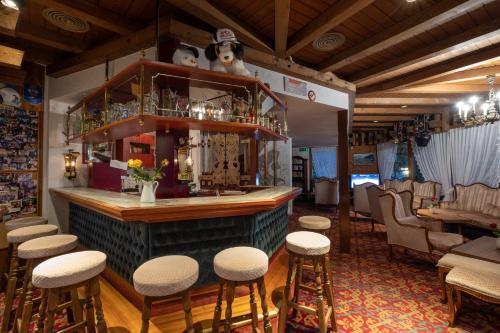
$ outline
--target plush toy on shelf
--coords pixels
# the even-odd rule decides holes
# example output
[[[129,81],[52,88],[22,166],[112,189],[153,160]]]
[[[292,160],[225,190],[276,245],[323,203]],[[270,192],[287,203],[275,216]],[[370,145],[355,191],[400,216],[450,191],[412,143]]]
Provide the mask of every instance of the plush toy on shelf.
[[[198,60],[199,54],[198,50],[194,47],[188,46],[183,44],[179,44],[176,48],[173,54],[172,59],[173,64],[185,66],[190,67],[198,67]]]
[[[243,61],[244,51],[244,46],[236,39],[235,34],[230,30],[225,28],[223,29],[218,29],[214,37],[214,42],[209,45],[205,50],[205,54],[208,60],[210,60],[210,69],[214,71],[227,72],[233,74],[245,76],[250,76],[250,72],[246,69]]]

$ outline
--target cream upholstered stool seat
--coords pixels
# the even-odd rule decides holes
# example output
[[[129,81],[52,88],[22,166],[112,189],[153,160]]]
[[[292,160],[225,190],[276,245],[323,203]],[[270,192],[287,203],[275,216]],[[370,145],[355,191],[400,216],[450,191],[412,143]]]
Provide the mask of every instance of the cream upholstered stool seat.
[[[483,300],[483,301],[500,304],[500,272],[484,271],[464,267],[456,266],[446,275],[446,285],[449,308],[449,322],[450,326],[454,326],[457,312],[460,310],[462,302],[461,301],[461,293],[463,292]]]
[[[469,257],[448,253],[441,258],[437,263],[439,280],[440,280],[442,287],[442,294],[441,300],[444,304],[446,301],[446,292],[445,279],[446,275],[449,271],[455,267],[462,267],[469,268],[474,270],[483,271],[500,272],[500,264],[495,263]]]
[[[134,273],[133,278],[134,287],[140,294],[144,295],[144,302],[142,316],[142,325],[141,332],[144,333],[148,332],[151,313],[152,301],[179,294],[182,296],[187,332],[193,332],[193,326],[189,290],[194,283],[198,280],[199,272],[199,265],[197,261],[187,256],[179,255],[172,255],[155,258],[148,261],[139,266]]]
[[[301,216],[298,220],[301,228],[307,230],[312,231],[316,231],[322,233],[326,233],[331,227],[331,220],[328,218],[320,216]]]
[[[284,298],[281,305],[278,332],[283,333],[285,332],[289,307],[293,308],[293,313],[296,317],[297,311],[301,311],[318,316],[320,333],[325,333],[327,330],[329,318],[331,321],[332,330],[336,330],[335,316],[334,311],[334,300],[332,288],[332,276],[329,257],[330,247],[330,240],[325,236],[316,232],[304,231],[299,231],[288,234],[286,238],[286,247],[289,257],[287,278],[284,293]],[[307,286],[302,283],[302,273],[305,260],[311,260],[313,264],[314,274],[315,274],[314,287]],[[300,290],[305,290],[313,293],[316,305],[316,309],[298,304]],[[290,292],[293,276],[295,276],[293,290],[293,298],[290,298]],[[323,301],[323,294],[326,294],[328,307],[325,309]]]
[[[5,222],[5,230],[8,232],[19,228],[38,225],[43,225],[48,223],[48,220],[46,218],[39,216],[35,216],[31,217],[27,217],[14,219],[9,221]]]
[[[33,310],[33,285],[31,279],[34,266],[42,260],[66,253],[76,248],[78,244],[78,240],[77,236],[71,235],[64,235],[54,235],[37,238],[27,241],[19,245],[18,250],[18,255],[20,259],[26,260],[26,269],[24,281],[17,308],[14,323],[15,327],[13,332],[27,333],[31,322]],[[39,331],[43,331],[43,323],[38,322]],[[42,292],[41,300],[45,297],[45,292]]]
[[[19,244],[36,238],[58,234],[58,227],[54,225],[44,224],[38,225],[28,226],[17,228],[8,232],[7,235],[7,240],[11,247],[10,265],[7,278],[7,286],[5,300],[5,306],[4,313],[0,329],[0,333],[4,333],[7,332],[11,322],[11,318],[13,302],[17,294],[21,293],[22,289],[18,288],[18,284],[21,280],[21,274],[24,270],[19,264],[18,250]]]
[[[234,296],[235,286],[244,285],[248,286],[250,293],[250,306],[253,332],[258,331],[258,315],[257,306],[254,293],[254,284],[256,283],[258,288],[263,313],[264,329],[266,333],[272,333],[272,328],[270,323],[266,295],[264,276],[268,269],[268,256],[262,250],[252,247],[241,246],[226,249],[218,253],[214,258],[214,270],[220,279],[218,295],[216,305],[214,312],[214,318],[212,328],[212,333],[218,333],[220,326],[222,298],[225,285],[226,287],[226,306],[224,332],[229,333],[231,330],[231,325],[234,324],[232,316],[232,304],[234,300]]]
[[[45,332],[53,332],[54,320],[55,313],[62,306],[59,304],[61,295],[68,292],[72,295],[77,295],[76,291],[78,287],[84,287],[84,292],[85,298],[83,306],[85,313],[85,319],[83,319],[80,303],[73,301],[75,321],[71,326],[73,330],[87,326],[87,332],[95,332],[97,321],[97,329],[98,333],[107,332],[100,296],[99,275],[106,268],[106,254],[98,251],[80,251],[61,255],[47,260],[38,265],[33,269],[32,278],[33,287],[44,289],[47,296],[42,299],[39,312],[40,313],[38,322],[43,323],[47,316]]]

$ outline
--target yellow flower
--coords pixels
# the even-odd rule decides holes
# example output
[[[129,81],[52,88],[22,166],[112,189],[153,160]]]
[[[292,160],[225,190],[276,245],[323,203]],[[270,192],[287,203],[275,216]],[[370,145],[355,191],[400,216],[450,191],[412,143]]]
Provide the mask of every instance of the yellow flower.
[[[140,168],[142,166],[143,162],[139,159],[131,159],[126,163],[128,163],[128,167],[133,168]]]
[[[170,163],[168,159],[163,159],[161,162],[161,166],[163,167],[167,167],[169,164]]]

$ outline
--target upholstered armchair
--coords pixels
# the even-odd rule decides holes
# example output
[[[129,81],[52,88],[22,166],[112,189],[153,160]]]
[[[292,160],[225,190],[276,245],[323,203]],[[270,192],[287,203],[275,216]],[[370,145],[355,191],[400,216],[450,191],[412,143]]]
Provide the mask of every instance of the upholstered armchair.
[[[374,223],[384,224],[384,219],[381,211],[380,204],[378,199],[380,195],[383,195],[385,191],[380,187],[376,185],[370,185],[366,189],[372,221],[372,233],[374,229]]]
[[[371,212],[366,189],[370,186],[374,186],[375,184],[369,182],[358,185],[355,185],[353,189],[353,208],[355,213],[365,215],[371,215]]]
[[[384,189],[387,190],[392,189],[394,190],[398,193],[404,191],[412,191],[412,185],[413,181],[410,179],[405,180],[393,179],[394,180],[385,179],[384,182]]]
[[[458,234],[430,231],[425,227],[411,223],[405,222],[404,218],[404,209],[402,201],[397,203],[401,197],[397,194],[388,192],[379,197],[380,207],[387,231],[387,238],[389,249],[389,260],[392,260],[392,249],[394,245],[429,254],[442,254],[450,251],[452,247],[459,245],[463,243],[463,237]]]
[[[413,209],[427,208],[431,203],[433,198],[439,198],[441,190],[441,184],[436,182],[431,181],[419,182],[413,181],[413,193],[414,197],[413,204]]]
[[[321,178],[315,181],[314,189],[315,193],[315,203],[317,206],[320,205],[337,207],[339,203],[338,186],[338,182],[333,180],[324,178]]]

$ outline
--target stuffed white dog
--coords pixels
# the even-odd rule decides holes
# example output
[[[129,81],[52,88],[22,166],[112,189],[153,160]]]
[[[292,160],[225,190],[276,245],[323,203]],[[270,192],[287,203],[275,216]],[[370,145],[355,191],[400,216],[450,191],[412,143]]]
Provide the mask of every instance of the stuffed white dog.
[[[214,39],[214,42],[205,49],[205,55],[210,61],[210,69],[214,71],[227,72],[233,74],[245,76],[250,76],[250,72],[246,69],[243,61],[244,51],[244,46],[240,44],[231,30],[227,29],[218,29]]]
[[[173,54],[172,59],[173,64],[185,66],[190,67],[198,67],[198,61],[199,53],[197,49],[183,44],[179,44],[175,50]]]

